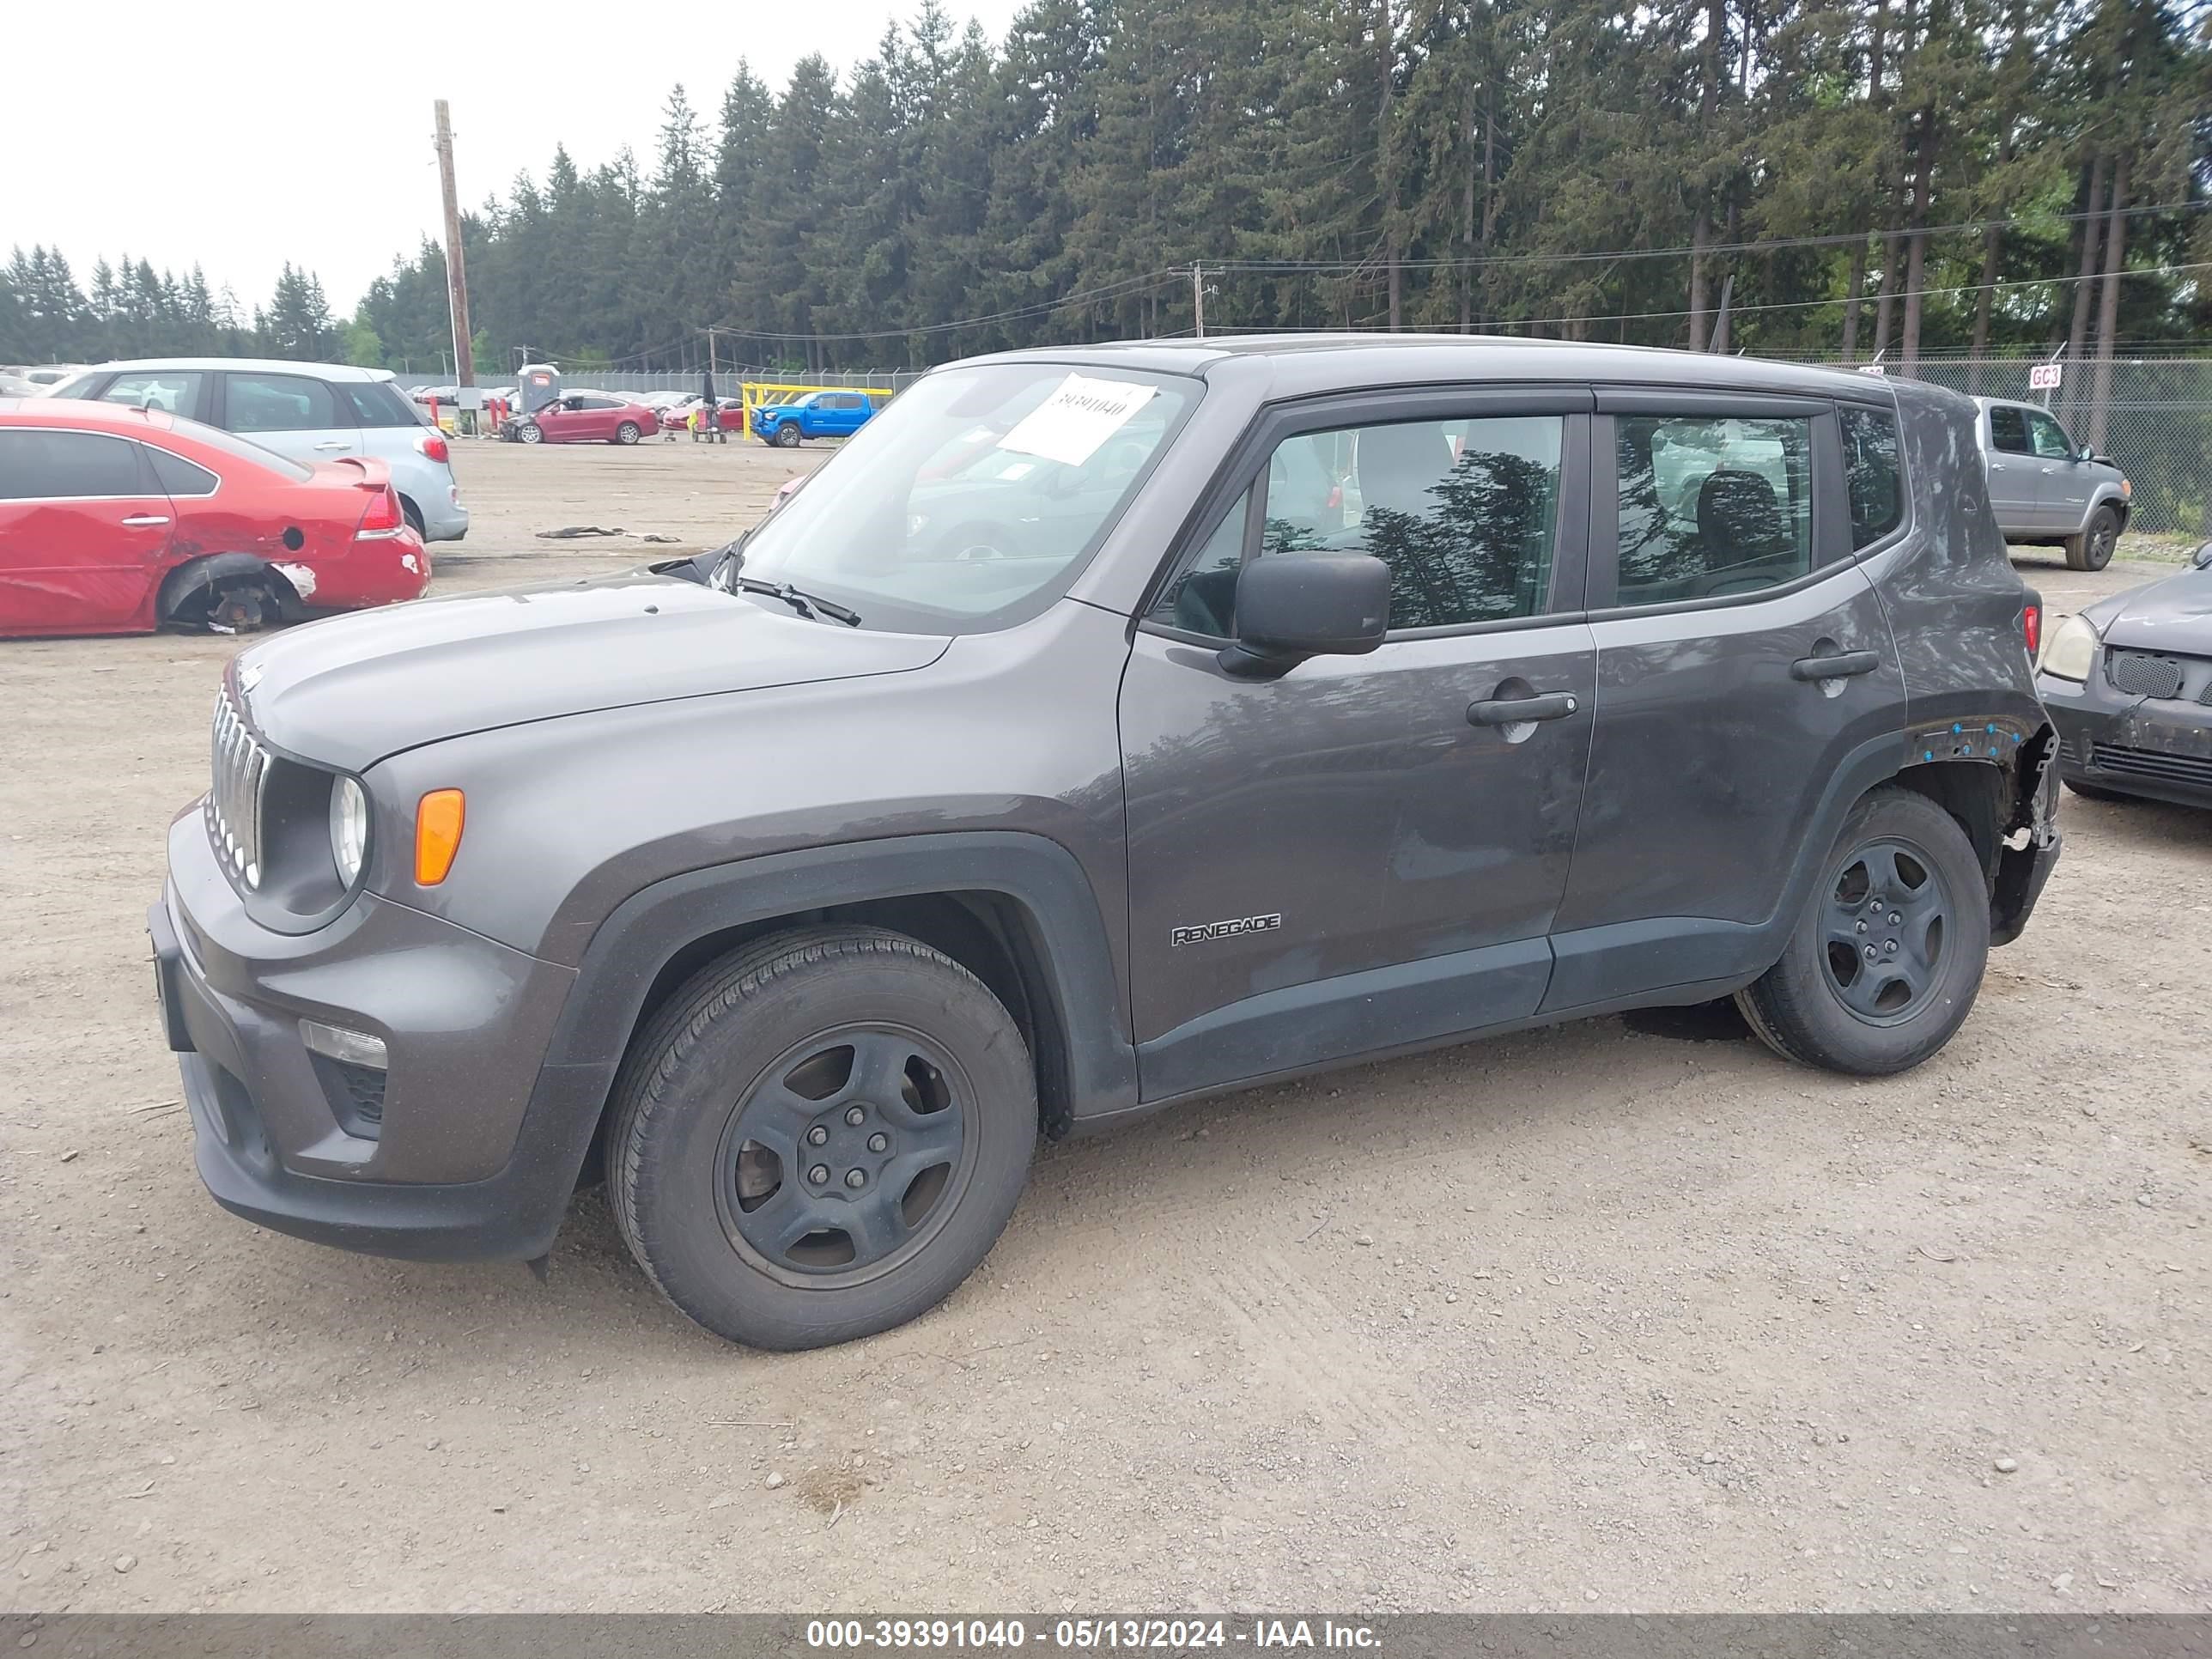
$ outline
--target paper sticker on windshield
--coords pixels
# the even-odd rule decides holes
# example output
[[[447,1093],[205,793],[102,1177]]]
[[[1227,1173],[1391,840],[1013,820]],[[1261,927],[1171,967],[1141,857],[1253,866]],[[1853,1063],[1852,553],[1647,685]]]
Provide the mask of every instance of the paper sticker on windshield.
[[[1073,465],[1084,464],[1154,395],[1155,388],[1143,385],[1095,379],[1071,373],[1047,399],[1000,440],[997,447]]]

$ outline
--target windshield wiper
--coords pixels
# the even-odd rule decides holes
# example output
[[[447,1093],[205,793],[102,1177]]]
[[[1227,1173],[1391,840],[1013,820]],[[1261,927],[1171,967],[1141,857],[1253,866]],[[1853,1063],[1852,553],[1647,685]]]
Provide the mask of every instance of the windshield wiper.
[[[811,619],[817,615],[856,628],[861,621],[859,613],[839,604],[805,592],[787,582],[776,582],[737,574],[731,583],[737,591],[776,598],[791,605],[800,616]]]

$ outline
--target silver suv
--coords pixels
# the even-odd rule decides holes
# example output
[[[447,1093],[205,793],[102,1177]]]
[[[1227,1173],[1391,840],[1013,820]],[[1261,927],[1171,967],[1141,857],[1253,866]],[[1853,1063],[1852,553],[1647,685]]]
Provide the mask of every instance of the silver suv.
[[[443,434],[426,424],[386,371],[353,366],[246,359],[183,357],[111,362],[87,371],[56,388],[53,396],[155,408],[230,431],[287,457],[310,463],[363,455],[386,461],[410,525],[425,542],[460,540],[468,530],[468,515],[451,471],[448,444]]]
[[[2056,418],[2036,404],[1978,397],[1978,442],[1984,453],[1990,497],[2000,529],[2008,543],[2061,546],[2074,569],[2099,570],[2107,566],[2130,514],[2131,487],[2116,463],[2072,441]]]

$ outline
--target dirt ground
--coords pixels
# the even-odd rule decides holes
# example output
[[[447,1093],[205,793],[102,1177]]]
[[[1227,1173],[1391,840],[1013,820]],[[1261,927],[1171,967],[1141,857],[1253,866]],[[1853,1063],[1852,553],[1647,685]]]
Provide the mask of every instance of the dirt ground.
[[[1723,1023],[1690,1014],[1596,1021],[1252,1092],[1045,1152],[1006,1238],[969,1285],[919,1323],[854,1346],[784,1358],[728,1348],[685,1323],[634,1269],[596,1192],[579,1200],[542,1286],[520,1265],[447,1268],[356,1258],[252,1229],[204,1196],[152,1000],[143,915],[160,887],[163,826],[205,784],[207,710],[232,641],[161,637],[0,645],[0,1607],[21,1610],[1056,1610],[2204,1609],[2212,1606],[2212,813],[2066,800],[2068,848],[2027,939],[1995,956],[1978,1011],[1945,1054],[1908,1077],[1863,1084],[1785,1065]],[[440,592],[615,568],[662,553],[641,542],[539,542],[537,530],[592,522],[713,544],[751,521],[781,479],[818,456],[684,443],[628,450],[462,447],[472,535],[438,557]],[[2120,566],[2094,579],[2022,561],[2057,611],[2158,572]]]

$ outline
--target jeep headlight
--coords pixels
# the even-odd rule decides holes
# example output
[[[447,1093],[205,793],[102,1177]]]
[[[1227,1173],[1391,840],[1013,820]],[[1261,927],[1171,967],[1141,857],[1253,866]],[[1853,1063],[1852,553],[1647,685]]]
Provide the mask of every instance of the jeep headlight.
[[[2040,671],[2056,678],[2079,683],[2087,681],[2101,641],[2094,627],[2080,616],[2069,616],[2050,635],[2039,665]]]
[[[336,779],[330,795],[329,827],[331,853],[341,883],[349,890],[357,880],[364,861],[368,829],[368,811],[366,793],[358,780],[347,775]]]

